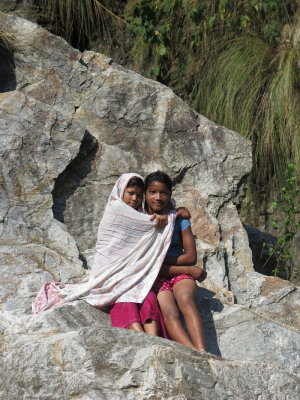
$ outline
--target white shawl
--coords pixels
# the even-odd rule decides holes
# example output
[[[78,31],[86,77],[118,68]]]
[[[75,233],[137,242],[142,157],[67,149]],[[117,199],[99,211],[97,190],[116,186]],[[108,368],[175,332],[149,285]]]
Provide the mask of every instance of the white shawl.
[[[123,174],[116,183],[111,193],[98,229],[95,258],[88,282],[81,284],[71,284],[53,283],[44,285],[37,296],[33,305],[33,312],[36,313],[57,305],[81,298],[93,306],[99,308],[118,302],[130,302],[141,303],[149,292],[157,276],[171,241],[175,219],[175,211],[169,214],[167,227],[159,229],[155,228],[155,221],[150,221],[150,216],[133,209],[122,201],[123,194],[129,180],[135,176],[143,178],[137,174]]]

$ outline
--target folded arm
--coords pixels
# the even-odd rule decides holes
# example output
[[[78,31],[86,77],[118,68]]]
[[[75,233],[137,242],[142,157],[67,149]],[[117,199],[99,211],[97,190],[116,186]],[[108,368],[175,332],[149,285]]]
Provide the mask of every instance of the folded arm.
[[[182,236],[182,244],[184,251],[184,253],[176,257],[169,257],[165,258],[164,263],[160,271],[160,276],[165,277],[172,277],[180,275],[190,275],[196,279],[200,281],[204,280],[207,274],[205,270],[200,267],[196,265],[197,260],[197,256],[195,240],[190,226],[181,232]]]

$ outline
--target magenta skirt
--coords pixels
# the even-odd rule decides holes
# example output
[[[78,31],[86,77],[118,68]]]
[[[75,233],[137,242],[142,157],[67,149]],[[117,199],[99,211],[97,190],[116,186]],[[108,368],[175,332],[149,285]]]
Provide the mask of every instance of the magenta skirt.
[[[144,303],[139,303],[125,302],[127,303],[119,302],[114,304],[109,311],[112,325],[114,327],[116,327],[128,329],[134,322],[139,322],[142,326],[149,320],[155,320],[158,324],[159,336],[161,337],[168,338],[164,322],[157,300],[155,293],[152,291],[150,291],[143,302]]]

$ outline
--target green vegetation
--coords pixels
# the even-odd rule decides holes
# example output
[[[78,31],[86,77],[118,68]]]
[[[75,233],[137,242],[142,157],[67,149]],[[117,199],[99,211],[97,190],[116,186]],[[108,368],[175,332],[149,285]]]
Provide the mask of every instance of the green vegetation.
[[[274,246],[269,243],[264,243],[264,246],[268,248],[270,257],[276,257],[277,267],[272,271],[273,275],[286,279],[291,278],[292,269],[293,267],[291,263],[293,256],[291,252],[291,244],[296,232],[300,227],[300,221],[299,208],[295,205],[299,190],[297,183],[296,170],[296,166],[293,164],[288,164],[285,174],[286,179],[285,182],[285,186],[281,188],[279,195],[279,200],[272,202],[271,206],[274,211],[279,209],[281,220],[276,217],[272,219],[272,225],[273,229],[278,230],[279,235],[278,236],[276,245]]]
[[[240,1],[236,0],[194,1],[171,0],[155,1],[140,0],[128,5],[125,10],[128,26],[135,39],[131,52],[132,56],[131,67],[170,86],[181,97],[188,101],[193,108],[220,124],[235,130],[253,141],[254,169],[252,183],[253,196],[259,186],[279,186],[284,178],[285,163],[293,162],[300,167],[298,130],[300,126],[299,93],[299,68],[296,63],[300,53],[289,42],[285,44],[279,41],[283,25],[289,23],[295,10],[295,1],[260,1],[256,0]]]
[[[65,38],[72,46],[77,47],[82,51],[89,47],[90,43],[98,36],[105,41],[110,39],[113,35],[113,29],[118,28],[117,24],[121,22],[126,23],[122,19],[115,14],[106,6],[109,1],[87,0],[35,0],[34,2],[39,18],[40,23],[47,26],[55,33]]]
[[[7,34],[4,29],[0,29],[0,48],[3,49],[10,49],[12,48],[14,44],[14,40],[12,36]]]
[[[3,23],[1,15],[1,9],[0,11],[0,52],[12,52],[15,50],[16,44],[13,35],[8,34]]]
[[[271,47],[260,39],[241,37],[231,42],[231,46],[225,50],[217,57],[207,62],[204,69],[204,78],[194,87],[194,106],[204,114],[215,121],[237,131],[253,141],[255,185],[259,188],[266,183],[272,184],[276,177],[276,183],[280,184],[284,178],[284,170],[287,162],[293,162],[300,166],[300,144],[298,139],[300,123],[300,97],[298,87],[298,66],[299,52],[287,46],[283,46],[274,54]],[[214,68],[212,62],[216,64]]]

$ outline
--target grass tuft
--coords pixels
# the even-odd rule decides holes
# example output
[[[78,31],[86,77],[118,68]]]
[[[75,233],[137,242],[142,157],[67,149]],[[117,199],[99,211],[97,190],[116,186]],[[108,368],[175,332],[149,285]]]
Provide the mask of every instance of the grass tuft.
[[[48,28],[62,36],[70,43],[81,50],[85,50],[92,41],[100,35],[103,41],[111,38],[112,34],[112,30],[115,25],[121,23],[125,23],[122,19],[109,10],[104,3],[97,0],[35,0],[35,4],[41,20],[43,24],[48,23]]]
[[[258,38],[243,37],[230,42],[216,57],[207,58],[202,73],[202,77],[194,87],[192,96],[194,99],[193,106],[207,117],[240,133],[253,141],[254,153],[254,172],[256,184],[260,186],[275,183],[279,186],[284,178],[283,174],[286,165],[291,161],[300,166],[300,143],[299,139],[300,117],[299,68],[297,64],[299,59],[299,52],[290,46],[281,46],[275,56],[272,46]]]
[[[0,27],[1,25],[0,32],[0,49],[3,53],[3,51],[11,53],[15,51],[16,49],[16,43],[15,39],[13,35],[8,33],[5,28],[5,24],[2,15],[5,14],[0,11]]]

